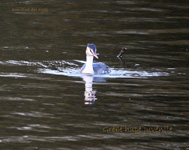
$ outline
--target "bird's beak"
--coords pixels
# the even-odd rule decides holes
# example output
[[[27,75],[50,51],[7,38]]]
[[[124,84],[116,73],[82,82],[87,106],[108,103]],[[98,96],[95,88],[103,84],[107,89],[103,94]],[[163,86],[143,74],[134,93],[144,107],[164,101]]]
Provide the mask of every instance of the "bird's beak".
[[[95,58],[99,59],[97,55],[93,52],[94,53],[92,53]]]

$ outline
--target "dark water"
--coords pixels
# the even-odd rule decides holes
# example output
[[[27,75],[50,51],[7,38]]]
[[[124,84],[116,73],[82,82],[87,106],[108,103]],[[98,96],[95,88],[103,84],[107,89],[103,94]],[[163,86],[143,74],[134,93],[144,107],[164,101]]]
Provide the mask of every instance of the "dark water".
[[[188,148],[188,128],[189,116],[188,112],[189,84],[188,78],[189,52],[189,0],[142,0],[123,0],[117,1],[95,0],[87,1],[79,0],[68,1],[48,0],[36,1],[31,0],[27,1],[22,0],[14,1],[8,0],[0,3],[0,27],[1,31],[0,40],[0,149],[5,150],[35,150],[92,149],[96,150],[101,149],[147,149],[182,150]],[[112,70],[111,75],[101,76],[83,76],[78,73],[83,61],[85,61],[85,50],[87,43],[95,43],[100,54],[99,60],[109,65]],[[116,57],[123,46],[128,49],[122,57],[123,62]]]

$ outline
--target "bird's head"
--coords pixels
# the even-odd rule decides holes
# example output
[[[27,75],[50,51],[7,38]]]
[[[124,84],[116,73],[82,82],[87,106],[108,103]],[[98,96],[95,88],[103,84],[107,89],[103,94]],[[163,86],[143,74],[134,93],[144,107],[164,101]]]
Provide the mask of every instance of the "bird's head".
[[[87,44],[86,53],[87,56],[93,56],[98,59],[97,52],[97,50],[95,44]]]

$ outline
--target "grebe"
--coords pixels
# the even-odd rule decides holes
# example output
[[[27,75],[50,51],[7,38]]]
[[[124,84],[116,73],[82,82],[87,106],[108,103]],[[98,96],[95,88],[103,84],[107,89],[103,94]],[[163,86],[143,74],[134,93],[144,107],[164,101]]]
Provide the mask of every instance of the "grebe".
[[[93,59],[94,57],[98,59],[97,52],[96,54],[97,50],[95,44],[88,44],[86,50],[86,63],[82,66],[81,71],[81,73],[86,74],[109,74],[111,71],[109,67],[110,66],[108,66],[105,64],[100,62],[98,63],[93,63]]]

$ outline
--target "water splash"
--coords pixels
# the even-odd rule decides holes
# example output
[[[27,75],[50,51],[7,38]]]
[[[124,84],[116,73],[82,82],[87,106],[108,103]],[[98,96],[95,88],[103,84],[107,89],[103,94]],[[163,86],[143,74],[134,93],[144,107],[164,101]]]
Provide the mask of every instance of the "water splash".
[[[76,63],[62,60],[60,61],[49,61],[37,62],[23,61],[10,60],[6,61],[0,61],[0,64],[4,65],[17,66],[38,66],[37,72],[39,73],[57,75],[61,75],[73,77],[82,77],[86,75],[80,73],[80,68],[77,67],[79,66],[77,63],[84,63],[84,61],[76,60],[75,61]],[[93,75],[94,77],[101,78],[143,78],[152,77],[165,76],[169,76],[169,73],[167,72],[162,72],[161,70],[151,71],[145,71],[127,70],[124,68],[111,68],[111,72],[110,74],[100,75]],[[0,74],[1,77],[25,77],[25,75],[22,75],[14,73],[10,73],[8,74]]]
[[[163,76],[167,76],[170,74],[166,72],[155,72],[139,71],[134,71],[130,70],[120,69],[111,68],[111,72],[110,74],[100,75],[93,75],[94,77],[109,78],[141,78],[154,77]],[[86,75],[80,73],[80,68],[71,68],[67,67],[69,68],[58,68],[57,70],[47,69],[38,69],[38,72],[41,73],[47,74],[60,75],[76,77],[82,77]]]

